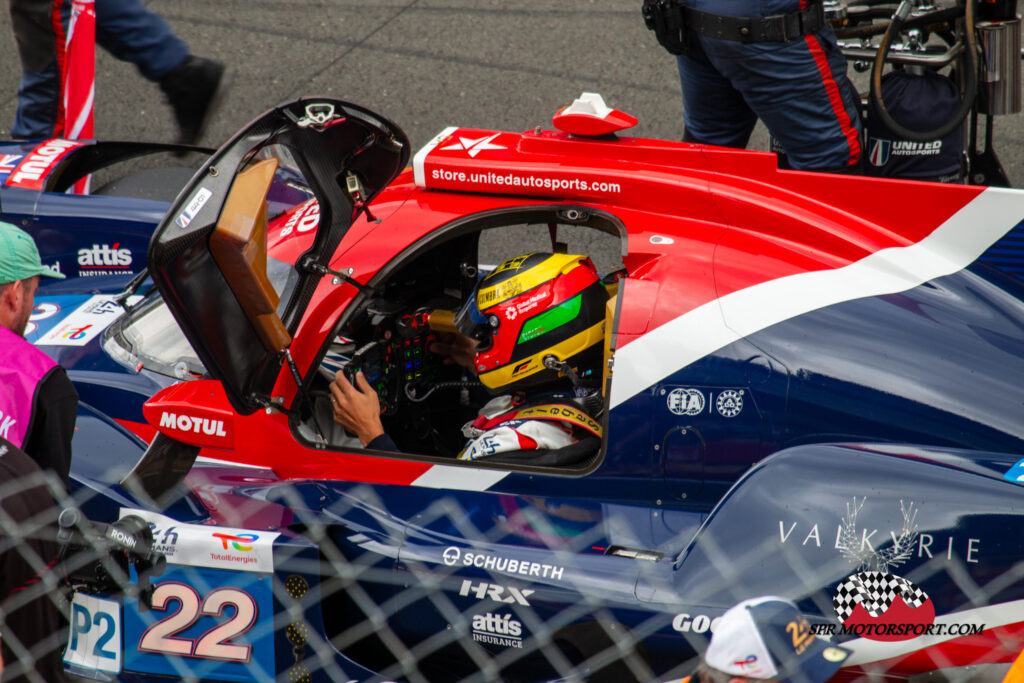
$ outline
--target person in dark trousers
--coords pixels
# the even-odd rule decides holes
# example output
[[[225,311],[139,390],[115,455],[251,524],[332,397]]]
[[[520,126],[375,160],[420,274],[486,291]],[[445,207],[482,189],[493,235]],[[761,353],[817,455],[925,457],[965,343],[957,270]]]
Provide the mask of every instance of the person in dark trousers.
[[[858,170],[861,158],[860,123],[857,92],[847,76],[847,63],[825,18],[822,0],[686,0],[658,5],[646,1],[643,14],[663,45],[677,56],[677,66],[681,81],[685,124],[684,141],[744,149],[759,118],[781,147],[790,168],[844,172]]]
[[[780,597],[767,596],[743,601],[728,610],[712,624],[713,636],[694,675],[681,679],[680,683],[764,683],[771,680],[780,683],[824,683],[831,678],[851,654],[850,650],[832,645],[814,635],[807,620],[792,602]]]
[[[51,473],[43,473],[27,454],[8,440],[0,438],[0,648],[3,683],[50,683],[64,680],[62,656],[66,628],[55,601],[57,572],[53,570],[58,558],[55,492],[59,494],[60,485]]]
[[[40,277],[63,278],[61,274],[42,265],[38,251],[31,236],[13,225],[0,221],[0,436],[9,440],[29,454],[43,470],[52,470],[67,487],[70,469],[71,447],[77,412],[78,395],[66,373],[51,357],[30,343],[22,336],[34,306],[34,296]]]
[[[95,0],[96,42],[117,59],[133,63],[144,78],[159,85],[173,111],[180,133],[178,142],[191,145],[198,140],[226,85],[225,66],[218,62],[192,55],[187,44],[179,38],[161,16],[147,9],[140,0]],[[19,100],[11,135],[15,139],[47,139],[61,135],[64,126],[61,87],[67,24],[70,13],[70,0],[9,0],[12,24],[22,66]]]

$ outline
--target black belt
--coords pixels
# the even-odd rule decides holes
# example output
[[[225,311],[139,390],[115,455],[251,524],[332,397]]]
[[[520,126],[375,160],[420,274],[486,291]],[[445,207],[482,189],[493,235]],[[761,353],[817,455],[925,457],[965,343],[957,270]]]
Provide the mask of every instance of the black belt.
[[[690,29],[710,37],[747,43],[776,42],[788,42],[819,31],[826,26],[823,3],[815,2],[807,8],[789,13],[764,17],[737,17],[720,15],[683,7],[685,25]]]
[[[827,25],[822,2],[816,1],[804,9],[784,14],[761,17],[740,17],[720,15],[683,6],[679,0],[644,0],[642,11],[647,27],[654,31],[660,43],[672,54],[686,54],[689,50],[688,32],[693,31],[715,38],[745,43],[788,42],[819,31]]]

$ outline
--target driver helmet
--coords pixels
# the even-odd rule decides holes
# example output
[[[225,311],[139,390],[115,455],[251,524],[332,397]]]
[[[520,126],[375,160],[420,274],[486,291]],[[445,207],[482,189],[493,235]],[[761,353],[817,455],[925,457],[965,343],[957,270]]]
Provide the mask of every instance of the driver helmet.
[[[493,393],[516,391],[547,384],[558,379],[559,372],[545,364],[545,359],[564,362],[581,374],[600,365],[604,331],[605,305],[609,295],[590,258],[582,255],[530,253],[507,260],[483,278],[456,317],[456,325],[461,333],[478,340],[474,364],[480,380]]]

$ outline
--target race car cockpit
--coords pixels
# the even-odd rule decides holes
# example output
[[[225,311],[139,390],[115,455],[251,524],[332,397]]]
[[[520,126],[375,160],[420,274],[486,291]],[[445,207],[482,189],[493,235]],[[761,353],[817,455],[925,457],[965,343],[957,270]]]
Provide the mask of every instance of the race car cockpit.
[[[604,318],[614,310],[614,304],[605,306],[616,277],[594,282],[586,297],[576,291],[572,301],[543,317],[540,295],[512,297],[505,307],[481,312],[476,303],[482,280],[503,260],[490,254],[508,253],[509,243],[537,248],[535,262],[550,253],[556,267],[568,269],[584,261],[594,273],[587,257],[567,255],[571,244],[550,239],[553,234],[576,238],[572,247],[593,237],[585,226],[558,226],[554,214],[541,224],[532,215],[519,225],[503,225],[500,230],[465,230],[440,242],[400,268],[342,314],[319,369],[323,380],[328,383],[340,369],[352,380],[360,369],[379,396],[383,428],[403,453],[455,457],[468,442],[462,426],[476,418],[478,409],[496,394],[540,387],[552,395],[560,392],[587,402],[587,413],[599,418],[602,410],[602,348],[607,329]],[[487,461],[549,466],[582,465],[599,450],[600,436],[591,435],[555,452],[516,452],[491,456]],[[327,384],[317,383],[313,412],[301,427],[304,436],[313,440],[323,435],[329,447],[359,448],[361,444],[332,421]],[[430,350],[433,342],[443,335],[468,335],[480,343],[476,367],[467,368]],[[549,351],[550,343],[536,338],[564,321],[562,336],[573,336],[589,353],[565,364]],[[516,350],[495,348],[495,338],[503,339]],[[504,335],[491,336],[502,325]]]

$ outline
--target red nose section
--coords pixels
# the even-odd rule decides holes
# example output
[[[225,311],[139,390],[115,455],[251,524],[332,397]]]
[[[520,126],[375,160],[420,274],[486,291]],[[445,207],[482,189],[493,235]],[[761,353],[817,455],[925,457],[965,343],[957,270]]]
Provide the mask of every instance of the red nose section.
[[[145,419],[160,432],[176,440],[196,446],[229,449],[235,446],[235,414],[228,401],[220,382],[212,380],[196,380],[173,385],[159,392],[142,406]]]

